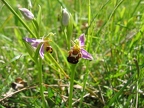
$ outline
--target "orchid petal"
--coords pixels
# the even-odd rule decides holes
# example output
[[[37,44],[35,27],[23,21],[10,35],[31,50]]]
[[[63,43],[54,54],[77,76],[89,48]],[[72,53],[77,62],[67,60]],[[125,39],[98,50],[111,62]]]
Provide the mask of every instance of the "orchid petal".
[[[40,48],[39,53],[42,59],[44,58],[44,44],[42,44]]]
[[[41,39],[29,38],[24,38],[25,41],[31,43],[31,44],[33,47],[37,47],[41,42],[45,42]]]
[[[79,38],[80,44],[80,46],[84,46],[85,42],[84,38],[85,34],[81,34]]]
[[[37,42],[40,43],[45,41],[42,39],[29,38],[28,38],[24,38],[24,40],[31,43]]]
[[[34,38],[24,38],[25,41],[28,42],[32,43],[36,41],[36,39]]]
[[[92,55],[85,50],[83,49],[81,49],[82,58],[90,60],[94,60],[93,59]]]
[[[36,47],[41,43],[37,42],[33,42],[35,43],[31,43],[31,45],[34,47]]]

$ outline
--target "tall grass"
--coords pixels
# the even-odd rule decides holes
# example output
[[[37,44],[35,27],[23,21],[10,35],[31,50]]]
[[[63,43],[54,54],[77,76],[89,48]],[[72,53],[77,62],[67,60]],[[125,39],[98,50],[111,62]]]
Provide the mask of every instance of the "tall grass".
[[[112,107],[117,108],[121,107],[128,108],[142,108],[144,105],[143,95],[144,97],[144,85],[143,81],[144,75],[144,48],[143,39],[144,25],[143,27],[144,19],[144,14],[143,1],[141,0],[130,1],[120,0],[113,1],[109,0],[96,0],[41,0],[31,1],[33,0],[21,1],[1,0],[0,7],[0,38],[1,36],[0,45],[0,79],[1,77],[0,86],[0,107],[5,108],[10,107],[15,108],[24,107],[29,108],[33,107],[35,108],[39,107],[48,108],[46,107],[55,108],[71,108],[75,107],[78,108],[107,108]],[[95,58],[91,61],[80,58],[78,63],[74,65],[68,62],[67,59],[70,50],[73,45],[74,40],[78,38],[84,32],[86,41],[84,49],[85,49]],[[43,60],[39,55],[40,45],[36,50],[28,43],[23,40],[24,37],[34,38],[38,39],[49,36],[49,43],[53,49],[53,53],[46,53]],[[30,10],[34,14],[35,18],[34,20],[30,21],[25,20],[17,7],[24,7]],[[66,8],[71,16],[70,23],[68,26],[64,27],[61,22],[62,8]],[[13,84],[17,83],[15,79],[20,78],[24,81],[22,84],[27,84],[17,89],[13,89]]]

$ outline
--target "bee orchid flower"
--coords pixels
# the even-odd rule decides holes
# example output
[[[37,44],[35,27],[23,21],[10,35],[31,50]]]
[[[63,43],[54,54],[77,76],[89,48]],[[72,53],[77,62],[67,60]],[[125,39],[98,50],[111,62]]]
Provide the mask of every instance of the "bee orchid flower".
[[[79,63],[78,62],[80,57],[81,58],[89,60],[93,60],[93,58],[91,54],[87,52],[84,48],[85,42],[85,37],[84,39],[85,35],[83,34],[81,34],[79,38],[80,39],[76,39],[73,44],[74,44],[70,51],[69,52],[69,56],[67,58],[68,62],[72,63],[73,64]]]
[[[32,47],[37,48],[39,44],[40,45],[41,44],[39,51],[40,56],[43,60],[44,56],[44,52],[48,52],[52,53],[53,49],[52,48],[49,44],[48,42],[50,41],[46,38],[41,39],[29,38],[24,38],[25,41],[29,43],[31,43]]]

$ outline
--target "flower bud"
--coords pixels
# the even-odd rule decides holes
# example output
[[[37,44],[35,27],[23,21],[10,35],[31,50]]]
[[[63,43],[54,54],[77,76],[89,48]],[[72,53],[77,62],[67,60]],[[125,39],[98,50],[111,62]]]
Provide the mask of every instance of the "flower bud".
[[[26,20],[33,20],[34,18],[34,14],[33,16],[32,11],[31,13],[28,9],[24,8],[19,8],[19,9]]]
[[[67,8],[63,9],[62,10],[62,23],[65,27],[66,26],[70,23],[69,22],[70,17],[68,11],[65,9]]]

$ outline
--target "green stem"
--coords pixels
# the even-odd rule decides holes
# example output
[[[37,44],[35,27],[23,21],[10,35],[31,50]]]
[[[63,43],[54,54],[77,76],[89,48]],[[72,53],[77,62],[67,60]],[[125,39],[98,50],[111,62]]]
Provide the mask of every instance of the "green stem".
[[[90,25],[91,21],[91,4],[90,6],[91,1],[89,0],[88,1],[88,25]],[[88,37],[87,38],[89,42],[87,44],[87,49],[89,49],[89,46],[91,42],[90,35],[90,30],[89,27],[87,32],[88,34],[87,33]]]
[[[89,73],[88,68],[86,68],[86,74],[84,75],[83,88],[83,92],[81,96],[80,103],[80,107],[81,107],[83,99],[84,93],[86,88],[86,84]],[[86,66],[88,66],[88,62],[86,62]]]
[[[68,47],[68,49],[70,49],[69,45],[70,43],[69,39],[68,41],[67,32],[66,34],[67,30],[65,26],[64,29],[64,33],[66,41],[66,43]]]
[[[138,92],[139,88],[139,78],[140,70],[138,61],[135,57],[134,60],[137,70],[136,81],[137,79],[136,84],[136,101],[135,108],[138,108],[138,104],[139,94]]]
[[[74,79],[75,73],[75,69],[76,65],[71,65],[71,70],[73,71],[71,71],[70,84],[70,88],[69,101],[69,108],[72,108],[72,103],[73,91]]]
[[[91,4],[90,6],[91,1],[89,0],[88,3],[88,23],[90,26],[91,18]]]
[[[35,34],[33,33],[25,23],[20,17],[14,10],[5,0],[1,0],[9,9],[19,20],[23,25],[29,32],[32,36],[36,38]]]
[[[65,76],[66,78],[70,78],[69,77],[61,67],[58,63],[53,57],[52,55],[48,53],[47,55],[49,56],[45,56],[47,60],[50,59],[54,64],[55,62],[55,64]]]
[[[40,58],[38,62],[37,61],[38,73],[39,79],[40,93],[42,98],[43,108],[47,108],[48,106],[48,104],[45,99],[44,94],[43,81],[42,67],[42,60]]]

